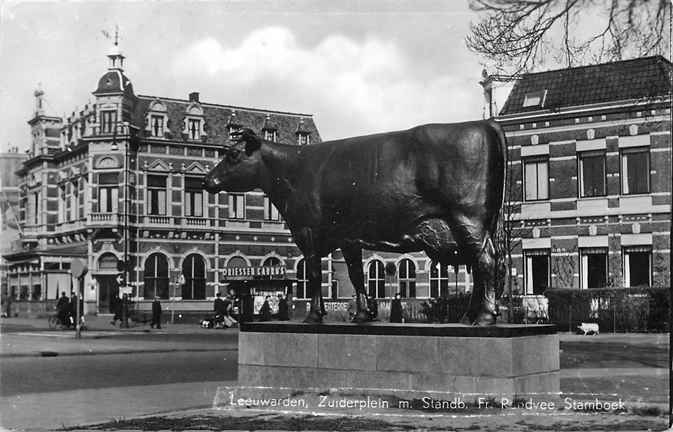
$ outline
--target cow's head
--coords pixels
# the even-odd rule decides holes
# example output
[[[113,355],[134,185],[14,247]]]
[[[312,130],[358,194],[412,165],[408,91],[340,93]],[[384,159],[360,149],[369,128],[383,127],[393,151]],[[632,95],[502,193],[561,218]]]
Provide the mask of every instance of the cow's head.
[[[224,190],[232,192],[245,192],[259,187],[259,174],[261,162],[261,157],[260,153],[261,141],[252,130],[247,128],[233,133],[234,145],[224,146],[224,157],[221,162],[212,169],[203,180],[202,187],[211,193],[216,193]]]

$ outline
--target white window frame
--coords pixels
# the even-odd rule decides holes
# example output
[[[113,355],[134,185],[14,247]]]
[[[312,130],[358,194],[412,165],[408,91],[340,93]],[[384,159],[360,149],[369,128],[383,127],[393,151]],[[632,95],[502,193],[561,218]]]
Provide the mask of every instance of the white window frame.
[[[268,196],[264,196],[264,219],[270,221],[280,221],[281,219],[280,213],[279,213],[277,208],[273,204]]]
[[[446,283],[446,291],[447,297],[450,293],[450,282],[451,282],[449,274],[448,267],[437,263],[437,267],[432,267],[432,263],[430,263],[429,267],[429,295],[432,299],[432,288],[433,282],[437,282],[437,298],[442,298],[442,292],[441,290],[442,286],[442,282],[445,281]],[[442,271],[446,271],[446,277],[442,277]],[[433,276],[433,269],[437,272],[437,276]]]
[[[245,219],[246,214],[245,207],[245,194],[232,193],[228,195],[228,218],[233,219],[238,219],[240,220]]]
[[[645,246],[639,247],[625,247],[622,249],[623,263],[623,284],[625,288],[631,287],[630,274],[631,265],[630,264],[630,255],[634,253],[646,253],[648,256],[648,286],[652,286],[652,255],[651,246]],[[643,249],[641,250],[634,250],[636,249]]]
[[[545,256],[547,259],[547,287],[550,287],[551,277],[551,259],[549,250],[531,250],[527,251],[524,251],[525,262],[524,272],[525,270],[525,291],[526,295],[534,295],[533,272],[533,257],[540,256]]]
[[[632,148],[625,148],[620,150],[620,164],[621,194],[624,195],[649,194],[651,191],[651,178],[650,174],[651,158],[649,147],[636,147]],[[642,153],[646,154],[647,166],[643,173],[646,177],[647,181],[647,190],[644,192],[630,192],[628,189],[628,181],[629,177],[627,159],[629,154],[639,154]]]
[[[185,217],[204,217],[207,211],[206,204],[207,197],[205,191],[187,190],[187,178],[190,178],[185,176],[184,181],[184,213]],[[200,196],[201,204],[200,206],[193,205],[189,197],[193,195],[195,201],[198,196]],[[200,210],[200,214],[195,214],[195,209]]]
[[[595,248],[588,248],[586,249],[580,249],[580,289],[597,288],[601,287],[588,287],[588,255],[593,255],[597,253],[589,253]],[[609,270],[609,256],[607,248],[596,248],[601,250],[600,254],[605,254],[605,262],[606,288],[608,284]]]
[[[149,126],[152,137],[162,138],[165,136],[166,124],[166,115],[157,113],[151,113],[150,116],[150,124]],[[160,120],[161,123],[158,131],[154,125]]]
[[[167,176],[159,175],[147,175],[147,197],[146,214],[153,216],[164,216],[168,215],[168,180]],[[161,177],[165,180],[163,188],[149,185],[149,177],[152,176]],[[152,200],[154,192],[157,192],[157,213],[152,213]],[[163,200],[162,197],[162,193],[163,191]]]
[[[298,133],[298,144],[301,145],[309,145],[310,143],[310,134],[306,133]]]
[[[588,151],[586,152],[582,152],[578,154],[578,163],[579,167],[578,172],[579,173],[578,186],[579,197],[584,198],[605,197],[607,194],[607,160],[605,152],[601,151],[596,152],[594,151]],[[590,195],[585,195],[584,190],[584,162],[583,164],[585,158],[592,158],[594,157],[601,157],[603,164],[603,190],[602,194]]]
[[[541,201],[549,199],[549,160],[546,158],[529,158],[524,160],[523,166],[524,168],[524,201]],[[529,174],[533,168],[535,171],[535,197],[529,197],[530,188],[528,180],[529,180]],[[544,166],[544,178],[541,178],[542,173],[539,167]],[[544,185],[544,195],[543,197],[540,190],[542,185]]]
[[[367,266],[367,271],[366,275],[367,279],[367,294],[368,296],[370,291],[369,287],[372,282],[375,284],[376,292],[375,298],[385,298],[385,265],[383,261],[379,259],[372,259]],[[374,264],[374,277],[371,277],[370,269]],[[379,289],[382,283],[383,296],[378,295],[380,294]],[[379,262],[381,266],[376,265]]]

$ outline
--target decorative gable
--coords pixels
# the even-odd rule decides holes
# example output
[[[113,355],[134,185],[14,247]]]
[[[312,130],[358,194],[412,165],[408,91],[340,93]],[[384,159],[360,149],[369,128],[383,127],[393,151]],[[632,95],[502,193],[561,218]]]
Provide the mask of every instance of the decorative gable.
[[[145,169],[149,171],[153,171],[168,172],[171,170],[169,166],[165,161],[161,160],[155,160],[150,163],[145,165]]]
[[[196,162],[194,162],[187,167],[185,168],[185,172],[189,174],[205,175],[207,171],[200,163]]]

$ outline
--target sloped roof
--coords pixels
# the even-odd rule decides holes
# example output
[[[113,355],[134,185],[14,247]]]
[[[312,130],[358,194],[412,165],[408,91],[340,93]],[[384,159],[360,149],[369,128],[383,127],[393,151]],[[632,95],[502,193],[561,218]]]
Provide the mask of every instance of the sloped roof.
[[[543,110],[556,110],[561,108],[635,99],[649,99],[669,95],[670,83],[669,73],[672,67],[671,63],[661,55],[621,61],[534,73],[525,74],[515,84],[499,115],[504,115]],[[525,96],[537,93],[543,94],[546,90],[543,105],[523,107]]]
[[[133,94],[133,89],[131,81],[118,69],[113,69],[104,74],[99,80],[97,88],[93,93],[94,95],[98,94],[117,93]]]
[[[295,144],[297,140],[296,132],[299,124],[303,118],[303,127],[311,136],[311,142],[320,142],[320,136],[316,126],[310,114],[293,113],[223,105],[200,102],[205,120],[206,133],[205,144],[221,145],[227,142],[229,138],[228,125],[232,112],[235,112],[236,123],[243,127],[248,127],[261,134],[264,127],[267,114],[277,128],[278,142],[289,144]],[[152,101],[159,100],[166,106],[169,123],[167,124],[173,139],[181,139],[183,124],[187,108],[193,101],[152,96],[138,95],[132,121],[144,131],[145,119],[149,111],[149,107]]]

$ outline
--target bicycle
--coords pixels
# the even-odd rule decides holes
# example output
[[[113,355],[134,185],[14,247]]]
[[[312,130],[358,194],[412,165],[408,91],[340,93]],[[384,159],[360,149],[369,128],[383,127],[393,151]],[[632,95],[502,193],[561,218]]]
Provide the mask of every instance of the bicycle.
[[[66,317],[66,324],[62,323],[58,313],[51,315],[48,319],[48,324],[50,329],[61,329],[59,330],[68,329],[75,329],[74,318],[71,314]],[[80,317],[80,330],[87,330],[86,322],[83,314]]]

